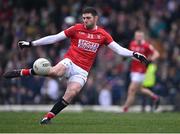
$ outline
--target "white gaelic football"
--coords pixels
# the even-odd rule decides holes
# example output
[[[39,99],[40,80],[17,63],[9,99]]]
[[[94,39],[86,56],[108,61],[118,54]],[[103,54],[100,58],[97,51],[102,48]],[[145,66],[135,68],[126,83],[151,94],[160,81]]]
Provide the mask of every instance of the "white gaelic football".
[[[44,58],[40,58],[36,60],[33,65],[33,70],[34,70],[36,74],[41,75],[47,75],[51,67],[51,63],[46,59]]]

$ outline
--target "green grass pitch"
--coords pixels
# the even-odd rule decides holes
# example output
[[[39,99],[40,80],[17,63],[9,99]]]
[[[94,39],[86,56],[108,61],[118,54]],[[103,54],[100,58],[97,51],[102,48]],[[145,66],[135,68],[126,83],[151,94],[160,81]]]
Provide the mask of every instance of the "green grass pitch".
[[[87,132],[92,133],[96,133],[123,132],[127,132],[131,133],[136,132],[138,133],[143,132],[141,133],[166,132],[168,133],[173,132],[180,132],[180,113],[113,113],[95,112],[87,111],[80,113],[73,113],[65,112],[60,114],[52,120],[52,124],[48,125],[40,125],[39,122],[44,113],[40,112],[0,112],[0,133],[10,133],[17,132],[22,133],[20,132],[27,133],[54,133],[52,132],[61,133],[65,132],[68,133],[85,133]]]

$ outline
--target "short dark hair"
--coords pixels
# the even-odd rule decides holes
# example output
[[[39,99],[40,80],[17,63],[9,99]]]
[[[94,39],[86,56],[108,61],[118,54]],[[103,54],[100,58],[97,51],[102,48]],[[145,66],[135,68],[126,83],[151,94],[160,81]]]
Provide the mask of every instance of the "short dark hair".
[[[94,16],[97,16],[98,15],[96,10],[94,9],[96,8],[90,7],[86,7],[82,10],[82,14],[89,13],[90,13]]]

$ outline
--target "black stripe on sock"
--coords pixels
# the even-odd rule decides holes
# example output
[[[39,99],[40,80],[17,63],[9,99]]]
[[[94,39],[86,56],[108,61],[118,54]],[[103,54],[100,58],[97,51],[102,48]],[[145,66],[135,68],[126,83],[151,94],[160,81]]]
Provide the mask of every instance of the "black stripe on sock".
[[[50,112],[54,113],[56,115],[66,107],[69,103],[63,99],[62,99],[58,101],[57,101],[53,107]]]

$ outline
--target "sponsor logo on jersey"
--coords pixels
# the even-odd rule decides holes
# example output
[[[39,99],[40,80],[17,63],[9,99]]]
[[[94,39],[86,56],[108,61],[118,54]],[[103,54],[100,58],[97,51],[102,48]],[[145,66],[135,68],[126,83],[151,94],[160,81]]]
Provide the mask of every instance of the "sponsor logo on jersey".
[[[99,44],[97,43],[91,42],[86,40],[80,39],[79,38],[78,47],[83,49],[87,51],[96,52],[99,46]]]
[[[79,31],[79,34],[84,35],[85,35],[85,32],[83,32]]]

